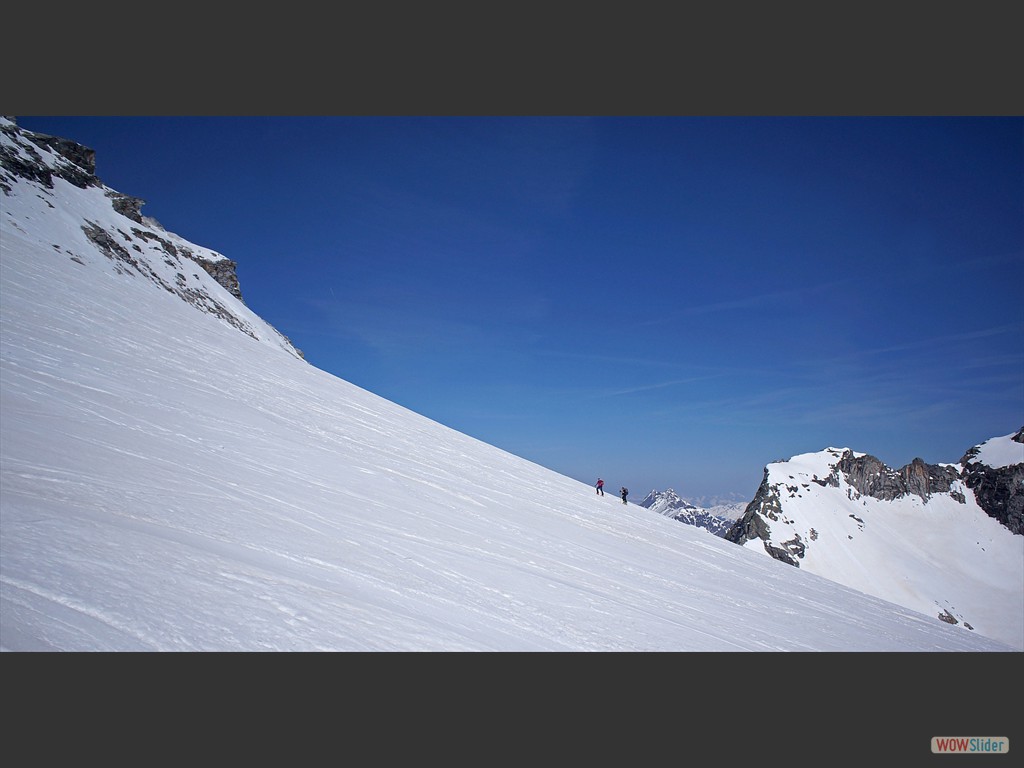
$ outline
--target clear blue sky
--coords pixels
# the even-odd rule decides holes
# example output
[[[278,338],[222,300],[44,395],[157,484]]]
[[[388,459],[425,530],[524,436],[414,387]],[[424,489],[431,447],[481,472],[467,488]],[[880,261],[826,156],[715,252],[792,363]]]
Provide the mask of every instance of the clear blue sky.
[[[236,260],[245,303],[292,340],[312,364],[474,437],[590,484],[600,475],[612,489],[628,485],[633,499],[670,486],[689,500],[731,493],[749,501],[768,462],[834,445],[871,453],[896,468],[918,457],[933,463],[955,461],[972,445],[1024,425],[1024,118],[384,117],[16,117],[21,127],[72,139],[97,150],[97,175],[115,190],[146,199],[143,211],[180,236]]]

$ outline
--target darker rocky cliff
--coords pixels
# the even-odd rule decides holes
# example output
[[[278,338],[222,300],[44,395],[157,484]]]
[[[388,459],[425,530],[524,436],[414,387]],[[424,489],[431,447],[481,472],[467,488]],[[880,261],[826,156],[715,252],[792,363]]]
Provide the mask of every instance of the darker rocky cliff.
[[[976,446],[965,453],[960,462],[963,468],[961,473],[967,487],[973,491],[978,502],[988,515],[999,521],[1014,533],[1024,535],[1024,463],[995,468],[978,461],[979,448]],[[1024,444],[1024,426],[1011,438],[1014,442]]]
[[[910,464],[894,471],[874,456],[865,454],[857,455],[848,449],[841,456],[828,477],[814,480],[823,486],[838,487],[840,475],[860,494],[885,501],[896,499],[908,494],[914,494],[926,501],[932,493],[950,492],[951,485],[959,476],[958,470],[953,467],[926,464],[921,458],[915,458]]]
[[[94,150],[65,139],[22,130],[17,127],[13,118],[7,117],[11,124],[0,127],[24,153],[17,152],[11,147],[0,145],[0,167],[17,177],[36,182],[49,189],[53,188],[54,175],[82,189],[92,186],[102,186],[95,174],[95,154]],[[37,149],[44,149],[54,153],[58,159],[56,163],[46,164]],[[7,180],[0,179],[0,188],[8,194],[12,190]]]
[[[769,475],[767,467],[764,472],[764,477],[754,497],[747,507],[744,513],[721,537],[727,540],[741,545],[756,539],[763,540],[766,551],[774,558],[799,568],[798,558],[803,555],[804,546],[798,537],[779,548],[770,542],[770,520],[780,520],[784,515],[781,497],[777,488],[768,482]]]

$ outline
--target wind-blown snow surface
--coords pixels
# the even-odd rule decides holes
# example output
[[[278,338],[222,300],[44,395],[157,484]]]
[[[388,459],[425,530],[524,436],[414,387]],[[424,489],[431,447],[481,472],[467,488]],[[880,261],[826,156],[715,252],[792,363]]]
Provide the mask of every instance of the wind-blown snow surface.
[[[18,178],[8,196],[0,192],[0,278],[0,481],[0,648],[19,651],[1010,651],[1003,643],[858,592],[609,496],[600,498],[587,486],[447,428],[308,365],[271,331],[249,335],[108,258],[79,234],[83,218],[129,229],[102,194],[55,179],[52,191]],[[187,278],[257,328],[251,312],[199,269]],[[133,257],[159,271],[157,255],[142,251]]]

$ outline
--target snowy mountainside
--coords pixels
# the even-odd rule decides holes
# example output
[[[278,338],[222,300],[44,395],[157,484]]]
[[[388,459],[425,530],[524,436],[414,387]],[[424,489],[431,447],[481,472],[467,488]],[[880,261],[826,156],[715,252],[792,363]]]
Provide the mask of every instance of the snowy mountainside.
[[[918,459],[896,472],[871,455],[844,448],[829,448],[767,465],[761,485],[745,513],[725,535],[726,539],[845,585],[1000,640],[1024,650],[1024,536],[1016,534],[980,505],[959,464],[928,465]],[[990,449],[967,451],[974,458],[997,455],[1013,463],[1003,465],[1016,472],[1021,456],[1020,432],[983,443]]]
[[[222,257],[141,221],[137,201],[105,188],[92,174],[90,151],[64,140],[28,134],[6,119],[0,125],[0,480],[0,651],[1014,651],[1015,647],[784,564],[612,498],[599,497],[586,485],[439,424],[312,366],[231,290],[194,257],[220,264]]]
[[[81,267],[100,267],[106,272],[146,281],[156,288],[233,327],[252,338],[281,347],[297,357],[302,355],[285,337],[244,305],[235,272],[235,263],[216,251],[197,245],[165,229],[153,218],[141,215],[144,200],[120,193],[104,185],[95,175],[94,151],[70,141],[20,129],[12,119],[0,116],[0,192],[3,196],[4,236],[10,248],[17,248],[21,242],[49,241],[50,248]]]
[[[723,536],[745,509],[746,505],[726,505],[708,509],[701,508],[681,498],[672,488],[662,491],[652,490],[639,504],[640,506],[679,522],[706,530],[717,536]]]

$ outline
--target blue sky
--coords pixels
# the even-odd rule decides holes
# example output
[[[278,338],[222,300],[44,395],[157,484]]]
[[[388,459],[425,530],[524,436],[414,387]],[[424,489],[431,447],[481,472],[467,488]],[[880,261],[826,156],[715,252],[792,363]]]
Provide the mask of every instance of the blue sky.
[[[632,500],[669,486],[690,500],[730,494],[750,500],[768,462],[831,446],[869,452],[896,468],[918,457],[933,463],[955,461],[974,444],[1024,425],[1024,118],[526,117],[17,117],[21,127],[72,139],[97,150],[97,175],[113,189],[146,199],[143,211],[180,236],[235,259],[246,304],[290,338],[312,364],[460,431],[587,483],[602,475],[610,487],[629,486]]]

